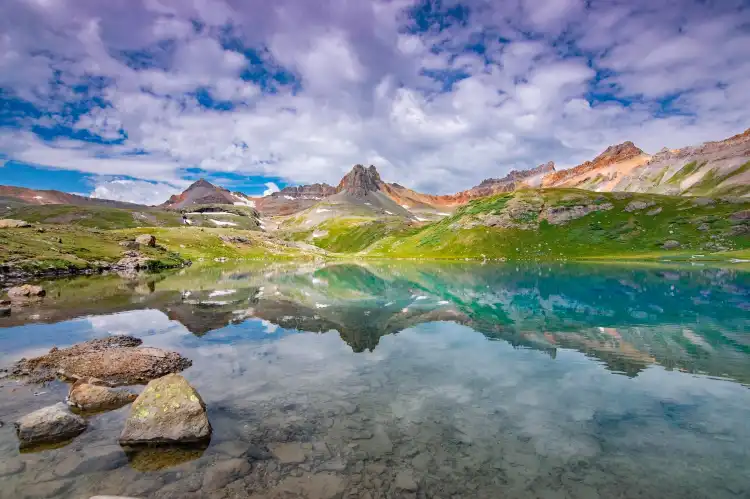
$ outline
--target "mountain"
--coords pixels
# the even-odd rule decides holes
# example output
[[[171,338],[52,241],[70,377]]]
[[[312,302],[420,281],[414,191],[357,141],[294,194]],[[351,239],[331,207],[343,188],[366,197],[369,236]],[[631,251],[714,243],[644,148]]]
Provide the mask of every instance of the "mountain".
[[[147,207],[141,205],[104,199],[92,198],[63,192],[55,190],[39,190],[20,187],[0,185],[0,202],[7,201],[7,202],[33,205],[62,205],[93,206],[111,208],[136,209],[142,209]]]
[[[192,184],[181,194],[172,196],[161,206],[170,209],[181,209],[196,205],[218,204],[241,205],[255,207],[253,199],[239,192],[233,193],[226,189],[214,185],[204,179],[200,179]]]
[[[267,196],[258,198],[254,198],[255,205],[259,211],[268,216],[289,215],[307,209],[326,197],[336,193],[336,188],[324,183],[315,183],[317,184],[298,186],[289,186]]]
[[[542,182],[542,187],[573,187],[600,192],[612,192],[616,191],[665,194],[687,196],[721,196],[726,195],[742,197],[750,195],[750,129],[744,132],[724,140],[674,150],[664,149],[653,155],[649,155],[629,142],[610,147],[592,161],[588,161],[576,167],[545,176]]]

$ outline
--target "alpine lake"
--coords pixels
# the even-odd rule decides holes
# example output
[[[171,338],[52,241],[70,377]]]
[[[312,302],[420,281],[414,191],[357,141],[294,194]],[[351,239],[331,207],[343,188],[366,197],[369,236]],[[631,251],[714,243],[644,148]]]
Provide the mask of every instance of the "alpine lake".
[[[43,281],[47,296],[0,318],[0,368],[9,368],[14,362],[98,337],[127,334],[143,339],[143,345],[177,351],[194,362],[183,374],[205,401],[213,431],[210,444],[187,452],[156,448],[149,459],[133,461],[117,443],[130,407],[88,417],[88,430],[63,447],[21,453],[13,422],[25,414],[65,400],[69,385],[61,381],[32,385],[5,375],[0,382],[0,498],[88,498],[99,494],[146,498],[540,498],[544,499],[649,498],[750,498],[750,273],[738,268],[622,266],[606,264],[501,264],[369,262],[363,263],[230,265],[198,267],[128,279],[114,275]]]

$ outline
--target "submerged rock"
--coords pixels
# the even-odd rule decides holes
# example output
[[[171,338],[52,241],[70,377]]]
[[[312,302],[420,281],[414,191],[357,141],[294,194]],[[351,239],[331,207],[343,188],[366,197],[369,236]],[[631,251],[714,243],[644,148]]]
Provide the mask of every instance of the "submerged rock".
[[[0,222],[0,229],[7,228],[28,228],[33,225],[25,221],[12,219],[2,219]]]
[[[62,442],[73,438],[83,432],[87,426],[86,420],[70,412],[64,403],[59,403],[33,412],[23,417],[16,422],[17,435],[22,449],[41,444]]]
[[[142,343],[141,339],[125,336],[112,336],[105,338],[92,340],[63,349],[52,348],[48,354],[32,359],[23,359],[14,366],[13,372],[14,376],[29,376],[33,382],[42,382],[54,379],[58,374],[74,380],[86,377],[93,377],[114,385],[123,385],[142,384],[170,373],[181,372],[193,363],[177,353],[150,347],[137,347]]]
[[[136,237],[135,242],[141,245],[144,245],[150,247],[156,247],[156,237],[152,235],[148,234],[144,234]]]
[[[117,409],[132,402],[137,398],[137,394],[130,391],[119,389],[115,389],[105,385],[102,381],[95,378],[81,378],[72,385],[67,398],[68,405],[79,409],[86,412],[96,412]]]
[[[164,444],[203,442],[211,438],[212,429],[207,416],[205,405],[199,395],[183,376],[171,374],[150,382],[134,402],[120,438],[121,445]]]
[[[40,299],[47,295],[43,287],[39,286],[26,284],[21,286],[13,287],[8,290],[8,295],[11,301],[25,301],[29,300]]]

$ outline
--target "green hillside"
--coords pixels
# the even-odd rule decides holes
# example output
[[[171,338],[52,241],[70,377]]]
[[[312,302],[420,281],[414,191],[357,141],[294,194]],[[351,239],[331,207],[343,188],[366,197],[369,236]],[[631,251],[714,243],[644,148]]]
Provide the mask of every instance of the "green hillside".
[[[705,259],[713,255],[721,259],[750,257],[750,221],[741,212],[750,209],[750,202],[679,197],[645,194],[597,193],[572,189],[521,190],[472,202],[461,208],[453,215],[404,237],[388,236],[369,247],[365,253],[372,257],[477,259],[548,260],[593,258],[640,259],[689,258],[701,254]]]

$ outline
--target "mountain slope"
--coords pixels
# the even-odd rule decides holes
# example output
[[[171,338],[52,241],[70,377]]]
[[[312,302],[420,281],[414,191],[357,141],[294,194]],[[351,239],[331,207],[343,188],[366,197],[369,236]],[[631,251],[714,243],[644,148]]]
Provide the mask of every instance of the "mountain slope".
[[[136,204],[97,198],[93,198],[67,193],[55,190],[39,190],[20,187],[0,185],[0,202],[4,201],[32,205],[63,205],[86,206],[95,206],[109,208],[136,209],[142,209],[147,207]]]
[[[699,254],[709,257],[714,253],[725,256],[731,251],[746,258],[750,244],[750,202],[737,202],[647,194],[597,193],[574,189],[543,189],[539,190],[523,190],[476,200],[458,209],[454,215],[414,231],[404,237],[388,236],[369,247],[365,253],[371,256],[409,258],[499,258],[511,260],[556,260],[603,257],[628,259],[689,258]]]
[[[197,205],[221,204],[234,205],[243,205],[253,207],[255,206],[253,199],[241,193],[233,193],[226,189],[214,185],[204,179],[200,179],[188,187],[185,191],[178,195],[174,195],[161,206],[171,209],[182,209]]]

